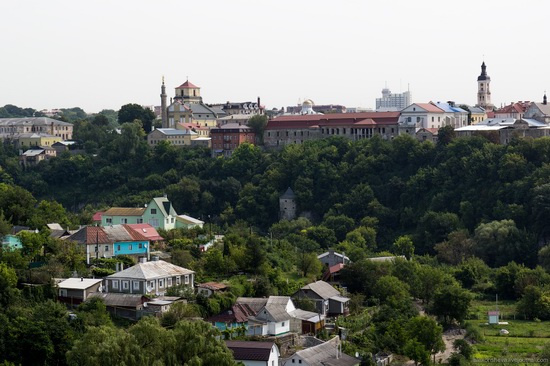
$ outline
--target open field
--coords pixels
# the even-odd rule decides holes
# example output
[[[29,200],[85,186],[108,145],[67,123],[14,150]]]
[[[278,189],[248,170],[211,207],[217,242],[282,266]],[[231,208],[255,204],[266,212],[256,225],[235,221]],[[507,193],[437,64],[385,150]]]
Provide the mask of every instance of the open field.
[[[476,351],[474,357],[476,364],[485,364],[484,360],[488,360],[486,364],[513,364],[517,365],[524,364],[532,364],[538,359],[543,348],[546,344],[550,344],[550,321],[527,321],[514,318],[515,306],[513,303],[507,303],[499,304],[499,310],[503,316],[501,320],[510,324],[490,325],[487,324],[487,311],[495,310],[495,304],[487,302],[475,302],[472,307],[469,323],[479,330],[479,333],[483,336],[484,341],[473,345]],[[507,335],[500,335],[500,329],[505,329],[510,333]]]

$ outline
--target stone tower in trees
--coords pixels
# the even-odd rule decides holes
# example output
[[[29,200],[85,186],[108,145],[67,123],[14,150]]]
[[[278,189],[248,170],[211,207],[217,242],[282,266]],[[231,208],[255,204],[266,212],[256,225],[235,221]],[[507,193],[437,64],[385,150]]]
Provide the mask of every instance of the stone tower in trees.
[[[296,213],[297,209],[296,202],[296,196],[290,187],[289,187],[284,194],[280,196],[279,200],[280,210],[279,217],[282,221],[284,219],[288,220],[292,220],[296,218]]]

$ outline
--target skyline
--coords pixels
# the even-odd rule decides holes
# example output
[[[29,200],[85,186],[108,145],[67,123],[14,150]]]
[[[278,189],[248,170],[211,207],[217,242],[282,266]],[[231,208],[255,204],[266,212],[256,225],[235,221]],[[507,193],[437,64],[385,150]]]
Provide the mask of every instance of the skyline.
[[[287,107],[307,98],[318,104],[341,104],[347,107],[374,107],[385,85],[395,94],[411,89],[413,102],[453,101],[472,105],[476,103],[477,82],[481,64],[484,60],[491,80],[492,102],[497,107],[521,100],[541,101],[545,91],[550,89],[550,76],[546,71],[546,61],[550,53],[543,43],[549,27],[544,16],[550,8],[544,0],[528,0],[522,4],[523,14],[517,11],[517,3],[510,1],[461,2],[459,8],[433,0],[414,2],[399,0],[393,2],[349,0],[336,6],[334,2],[306,0],[294,3],[288,0],[255,2],[249,0],[189,2],[169,0],[154,4],[144,0],[111,2],[99,0],[89,3],[77,3],[66,0],[44,2],[31,0],[24,2],[9,2],[0,6],[4,19],[0,26],[1,40],[5,51],[0,59],[0,105],[11,104],[26,108],[45,109],[80,107],[90,114],[106,108],[118,110],[123,104],[160,105],[160,85],[164,75],[168,97],[173,97],[175,88],[187,80],[199,86],[205,103],[215,103],[255,101],[258,96],[267,108]]]

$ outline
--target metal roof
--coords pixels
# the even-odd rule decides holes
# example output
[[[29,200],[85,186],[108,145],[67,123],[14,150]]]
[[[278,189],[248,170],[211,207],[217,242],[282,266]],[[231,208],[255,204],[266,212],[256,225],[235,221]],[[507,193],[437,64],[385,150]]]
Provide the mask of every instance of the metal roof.
[[[160,260],[156,261],[151,261],[143,263],[139,263],[129,268],[111,275],[106,278],[118,278],[141,279],[147,280],[159,278],[164,278],[168,277],[193,274],[194,271]]]
[[[177,218],[177,220],[182,221],[187,223],[198,224],[205,224],[203,223],[205,222],[187,215],[178,215]]]
[[[103,213],[103,216],[142,216],[146,209],[147,208],[134,208],[116,207],[112,207]]]
[[[71,123],[61,121],[46,117],[23,117],[21,118],[0,118],[0,126],[9,126],[22,125],[45,126],[51,126],[52,124],[55,126],[72,126]]]
[[[322,298],[326,300],[335,296],[340,296],[340,292],[329,284],[323,281],[317,281],[306,285],[301,288],[301,290],[309,290],[315,293]]]
[[[142,304],[148,300],[145,296],[137,294],[108,293],[103,293],[97,292],[89,295],[88,300],[95,297],[102,299],[108,307],[109,306],[130,307],[134,308]]]
[[[360,360],[340,352],[338,348],[340,343],[340,338],[337,336],[330,340],[321,344],[296,352],[296,355],[303,359],[305,363],[311,366],[351,366],[360,364]]]
[[[270,357],[272,348],[275,346],[275,342],[266,342],[244,341],[225,341],[226,345],[233,353],[234,359],[237,361],[243,360],[250,361],[268,361]]]
[[[182,130],[171,128],[158,128],[154,131],[158,131],[163,134],[169,136],[179,136],[190,135],[194,135],[197,133],[188,129]]]
[[[58,288],[63,289],[73,289],[82,290],[87,289],[97,284],[102,282],[102,279],[79,278],[69,278],[57,284]]]

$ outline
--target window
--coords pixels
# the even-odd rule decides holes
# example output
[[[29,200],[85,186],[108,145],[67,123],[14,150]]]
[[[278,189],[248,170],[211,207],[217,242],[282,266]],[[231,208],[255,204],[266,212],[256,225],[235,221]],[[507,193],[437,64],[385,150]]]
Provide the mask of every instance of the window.
[[[142,224],[143,222],[143,218],[138,218],[137,221],[138,224]]]
[[[117,280],[112,280],[112,285],[113,289],[118,289],[119,287],[119,281]]]
[[[123,290],[128,290],[129,288],[129,281],[122,281],[122,286]]]
[[[185,284],[189,284],[189,275],[185,275],[185,281],[184,279]]]
[[[172,278],[168,278],[167,281],[167,287],[171,287],[172,285]]]
[[[155,283],[154,281],[150,281],[149,283],[149,287],[152,289],[156,288],[155,287]]]
[[[163,288],[164,286],[164,281],[163,279],[159,279],[159,288]]]
[[[143,243],[139,243],[138,245],[138,249],[142,249],[143,247]]]
[[[129,244],[128,246],[128,250],[132,250],[133,248],[132,244]]]
[[[121,246],[119,245],[117,245],[117,251],[120,251],[121,250]]]
[[[109,250],[109,245],[105,245],[104,250],[106,252],[110,251]]]
[[[178,276],[176,278],[176,285],[180,285],[181,283],[181,278],[182,277]]]
[[[157,210],[155,209],[151,209],[151,214],[153,215],[157,214]]]
[[[283,328],[285,326],[285,322],[283,320],[282,324]]]
[[[127,224],[128,223],[128,219],[126,218],[121,218],[121,224]]]
[[[174,223],[174,218],[171,218],[171,223]]]
[[[112,218],[106,218],[106,223],[108,224],[112,224]]]
[[[133,281],[133,289],[135,290],[139,290],[140,284],[140,282],[138,281]]]

